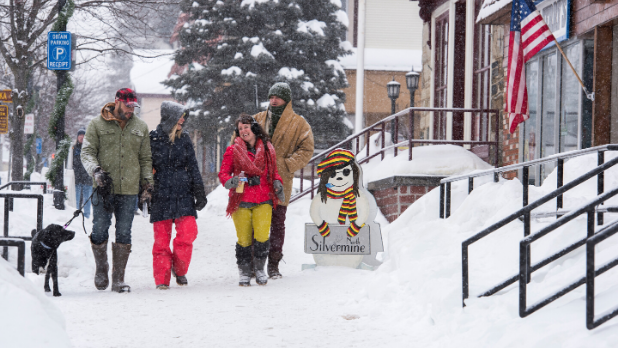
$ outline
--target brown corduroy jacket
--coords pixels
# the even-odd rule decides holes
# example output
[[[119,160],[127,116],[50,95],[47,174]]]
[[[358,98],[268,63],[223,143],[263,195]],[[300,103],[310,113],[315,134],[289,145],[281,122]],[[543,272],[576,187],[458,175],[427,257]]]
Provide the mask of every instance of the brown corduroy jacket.
[[[271,140],[276,152],[277,163],[278,171],[283,180],[285,196],[285,201],[279,204],[287,206],[291,197],[294,172],[306,166],[313,155],[314,149],[314,142],[312,130],[310,126],[304,118],[293,111],[291,100],[284,110],[278,123]],[[258,113],[253,116],[267,133],[270,125],[271,115],[269,110]]]

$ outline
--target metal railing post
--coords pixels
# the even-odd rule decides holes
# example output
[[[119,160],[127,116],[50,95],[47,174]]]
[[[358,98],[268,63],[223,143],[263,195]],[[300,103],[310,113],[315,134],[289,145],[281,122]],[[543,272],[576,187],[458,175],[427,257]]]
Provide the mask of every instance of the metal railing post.
[[[300,169],[300,192],[303,192],[303,188],[304,174],[304,167]]]
[[[563,176],[564,159],[558,159],[557,164],[558,165],[557,172],[557,189],[558,189],[563,186]],[[556,199],[556,209],[557,211],[562,208],[563,208],[563,195],[559,195]],[[561,217],[557,215],[557,218]]]
[[[499,182],[499,174],[500,173],[496,172],[494,174],[494,181],[495,183]]]
[[[527,267],[528,263],[527,258],[527,254],[528,246],[525,240],[520,241],[520,257],[519,288],[519,316],[523,319],[526,315],[526,308],[527,306],[526,301],[526,297],[527,275],[528,277]]]
[[[472,177],[471,176],[468,180],[468,194],[469,194],[473,191],[474,185],[474,178]]]
[[[413,145],[412,141],[414,138],[414,111],[410,108],[409,115],[409,132],[410,130],[409,137],[409,156],[408,160],[411,161],[412,159],[412,151]]]
[[[314,197],[314,181],[315,166],[315,162],[312,162],[311,171],[311,199],[315,198]]]
[[[466,243],[462,243],[462,306],[465,307],[465,299],[467,299],[469,295],[468,270],[468,246]]]
[[[383,160],[385,155],[384,153],[385,141],[385,130],[386,124],[384,123],[382,123],[381,132],[381,160]]]
[[[440,193],[439,206],[440,204],[439,217],[442,219],[444,219],[444,204],[445,186],[447,184],[440,184]]]
[[[604,173],[603,171],[598,174],[597,183],[597,194],[600,195],[605,192],[604,191]],[[604,223],[604,215],[602,212],[598,212],[597,215],[597,224],[599,225],[603,225]],[[599,166],[603,164],[604,164],[604,151],[599,151],[598,154],[598,164]]]
[[[4,237],[8,239],[9,233],[9,210],[8,199],[9,198],[5,197],[4,202]],[[3,258],[8,261],[8,247],[4,246],[6,247],[3,247]]]
[[[447,183],[446,184],[446,199],[445,216],[446,218],[450,217],[451,207],[451,183],[449,182]]]
[[[396,118],[393,120],[394,124],[394,136],[393,134],[394,140],[394,144],[397,144],[398,142],[399,123],[399,121],[398,123],[399,118]],[[394,156],[395,158],[398,154],[398,149],[395,145],[394,150]]]
[[[523,189],[522,206],[524,207],[528,205],[529,187],[529,167],[525,166],[522,169],[522,181]]]
[[[595,244],[591,243],[586,243],[586,326],[588,330],[592,330],[595,326],[594,325],[594,310],[595,278]]]

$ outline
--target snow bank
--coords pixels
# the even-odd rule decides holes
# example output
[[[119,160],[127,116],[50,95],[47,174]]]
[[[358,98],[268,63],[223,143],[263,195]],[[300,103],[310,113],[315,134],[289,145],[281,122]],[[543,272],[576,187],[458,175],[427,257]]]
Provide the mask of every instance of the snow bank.
[[[370,165],[363,164],[364,183],[375,181],[396,175],[429,175],[448,176],[469,173],[478,170],[484,170],[494,168],[472,153],[460,146],[452,145],[435,145],[433,146],[418,146],[413,148],[412,155],[412,161],[408,161],[408,149],[399,150],[397,158],[393,156],[394,150],[389,150],[382,161],[377,157],[370,160]],[[370,149],[370,154],[376,154],[381,148],[381,134],[377,133],[371,136],[369,143]],[[385,147],[392,145],[391,134],[385,131]],[[366,158],[366,145],[356,157],[359,161]],[[390,168],[386,172],[384,168]]]
[[[23,277],[4,259],[0,257],[0,308],[2,308],[0,318],[0,339],[2,346],[14,348],[23,347],[72,347],[65,329],[65,323],[63,315],[44,293],[42,287],[37,287],[30,281]]]
[[[475,298],[479,294],[518,272],[519,242],[523,236],[523,224],[516,220],[470,247],[470,298],[466,301],[467,307],[461,308],[461,242],[521,207],[522,184],[516,179],[496,182],[476,179],[472,194],[467,194],[467,181],[454,182],[452,186],[452,216],[447,219],[438,219],[439,189],[435,189],[411,205],[395,222],[382,229],[389,238],[383,264],[371,277],[369,284],[349,303],[382,327],[398,328],[407,334],[395,339],[390,344],[405,343],[406,338],[415,337],[415,345],[427,347],[459,346],[464,347],[558,346],[563,347],[613,347],[618,343],[618,319],[606,323],[604,327],[589,332],[585,327],[585,285],[524,319],[518,317],[518,289],[516,284],[488,298]],[[528,305],[535,303],[585,275],[585,258],[584,247],[534,273],[528,289]],[[532,245],[533,263],[545,258],[586,235],[586,217],[582,216]],[[596,280],[597,314],[617,306],[618,284],[615,280],[618,272],[615,268]],[[565,183],[596,166],[596,154],[572,159],[565,163]],[[579,205],[596,194],[596,177],[565,195],[565,208]],[[598,267],[618,254],[618,238],[613,237],[598,245],[596,255]],[[541,187],[530,187],[530,202],[555,189],[555,170]],[[605,173],[606,188],[618,186],[618,167]],[[556,219],[547,218],[532,221],[532,234]],[[435,161],[442,161],[442,151],[431,146]],[[536,210],[555,211],[555,200]],[[607,214],[606,221],[615,220],[617,215]],[[607,153],[605,158],[614,158],[616,154]],[[371,171],[377,164],[371,163],[367,171]]]

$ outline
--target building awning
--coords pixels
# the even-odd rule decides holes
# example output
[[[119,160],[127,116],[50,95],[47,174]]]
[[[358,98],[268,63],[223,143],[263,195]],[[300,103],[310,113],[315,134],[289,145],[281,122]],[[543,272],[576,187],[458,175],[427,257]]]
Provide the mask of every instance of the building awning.
[[[476,24],[496,25],[507,24],[510,22],[510,18],[512,5],[512,0],[484,0],[476,20]]]

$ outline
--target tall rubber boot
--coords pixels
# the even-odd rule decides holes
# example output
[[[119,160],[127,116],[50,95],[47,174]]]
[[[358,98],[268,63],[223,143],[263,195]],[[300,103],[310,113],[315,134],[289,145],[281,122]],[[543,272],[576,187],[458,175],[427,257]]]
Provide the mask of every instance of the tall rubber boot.
[[[247,247],[243,247],[236,243],[236,253],[237,263],[239,271],[239,286],[244,286],[242,287],[250,286],[251,274],[251,246]]]
[[[130,286],[124,283],[124,277],[126,265],[131,251],[131,244],[112,243],[112,257],[113,261],[112,278],[112,286],[111,290],[119,293],[126,292],[130,292]]]
[[[95,273],[94,280],[95,287],[99,290],[106,290],[109,285],[109,266],[107,253],[107,249],[108,241],[106,241],[98,245],[91,243],[92,250],[94,255],[96,265],[96,269]]]
[[[256,283],[259,285],[266,285],[268,281],[268,277],[264,269],[268,255],[270,247],[270,241],[268,240],[265,242],[255,242],[254,247],[254,258],[253,260],[256,279]]]
[[[269,253],[268,259],[267,270],[269,278],[274,279],[278,279],[282,277],[278,267],[283,256],[284,255],[280,252],[273,251]]]

